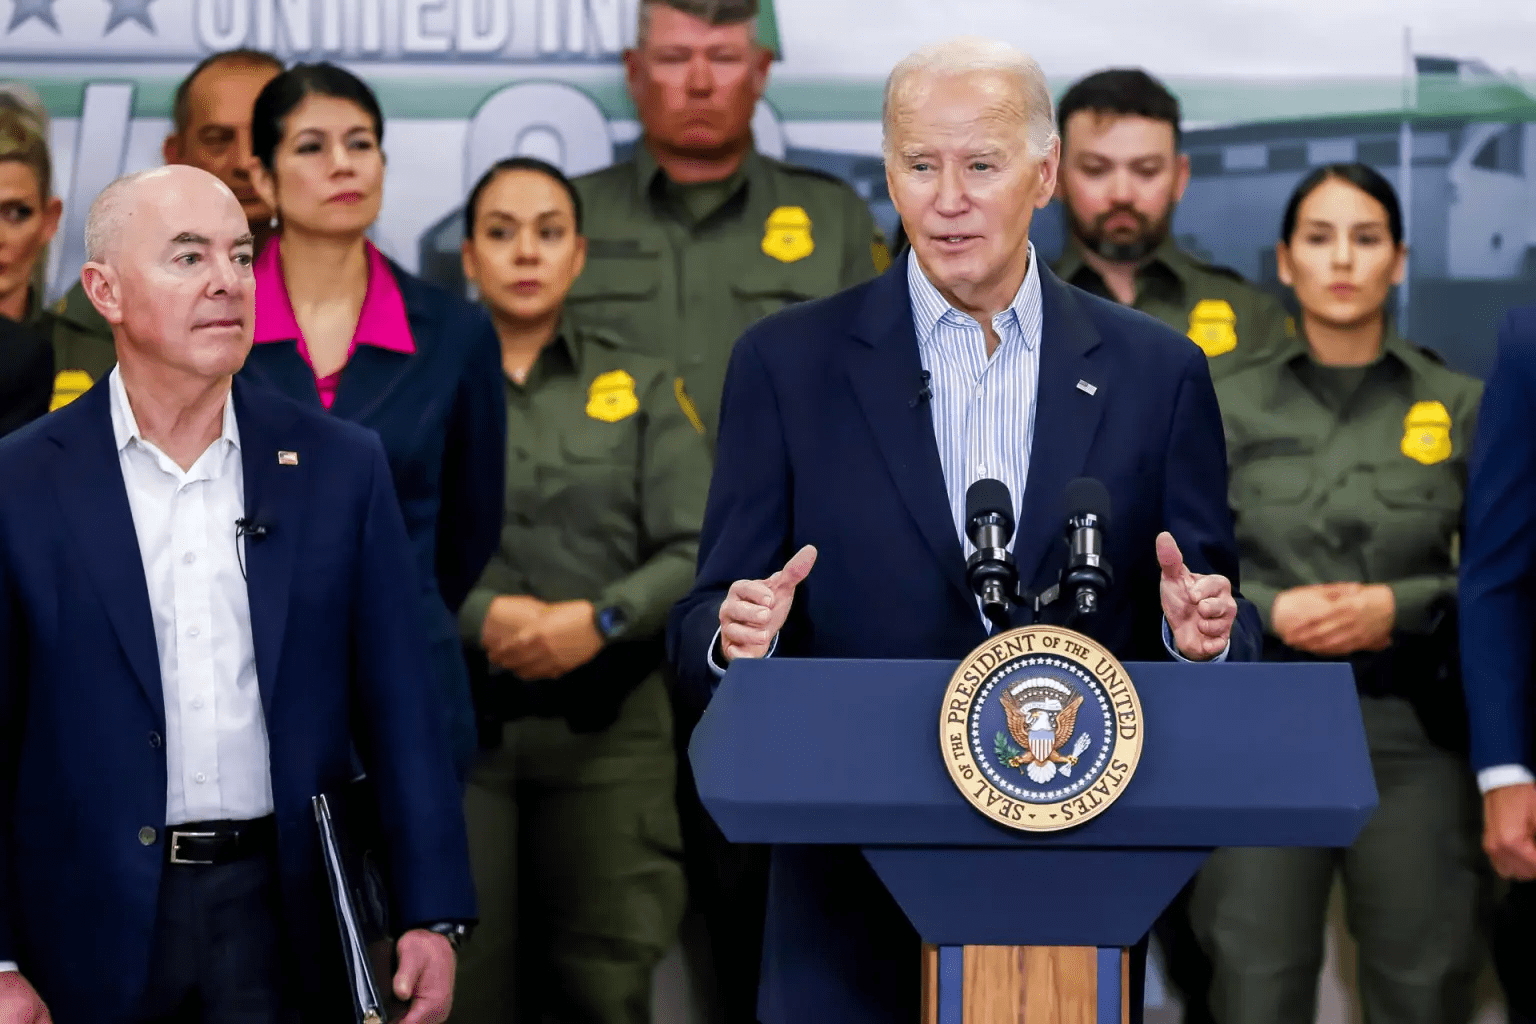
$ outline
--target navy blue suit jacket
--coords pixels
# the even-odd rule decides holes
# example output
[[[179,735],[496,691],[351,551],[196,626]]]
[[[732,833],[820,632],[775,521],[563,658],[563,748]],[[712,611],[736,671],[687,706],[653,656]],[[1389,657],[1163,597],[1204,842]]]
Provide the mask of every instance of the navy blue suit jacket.
[[[434,669],[442,686],[448,730],[462,775],[478,747],[469,687],[454,616],[498,545],[504,510],[505,397],[499,343],[484,309],[389,264],[401,292],[415,347],[409,355],[361,344],[344,366],[330,414],[371,428],[382,438],[422,584],[421,605],[429,631]],[[323,410],[313,372],[298,352],[296,340],[255,344],[242,372],[315,409]]]
[[[164,848],[167,783],[164,700],[145,576],[110,419],[107,379],[78,400],[0,441],[0,696],[0,960],[15,960],[49,1005],[57,1024],[132,1020],[147,982]],[[316,793],[340,790],[352,776],[354,740],[380,797],[396,919],[402,925],[476,916],[464,823],[449,753],[436,725],[437,700],[416,600],[415,570],[382,448],[371,432],[309,411],[256,384],[235,380],[247,516],[269,527],[268,536],[246,545],[245,562],[258,681],[269,743],[285,924],[294,969],[337,1020],[349,1011],[335,926],[310,803]],[[279,465],[278,450],[298,452],[299,465]],[[156,830],[150,845],[140,842],[145,827]]]
[[[964,574],[965,558],[946,491],[928,404],[915,401],[922,373],[903,258],[877,280],[781,312],[751,328],[735,347],[724,390],[719,441],[694,590],[674,609],[668,637],[680,684],[695,701],[707,701],[715,681],[706,661],[724,594],[734,580],[766,578],[804,543],[818,546],[818,562],[799,590],[776,652],[777,657],[959,659],[985,639],[984,625]],[[1068,287],[1042,266],[1043,329],[1034,442],[1014,551],[1021,578],[1038,591],[1054,583],[1066,560],[1064,488],[1075,476],[1095,476],[1108,487],[1114,512],[1106,548],[1117,578],[1094,634],[1122,659],[1165,660],[1155,536],[1165,529],[1174,535],[1191,570],[1237,578],[1238,555],[1228,503],[1224,432],[1204,355],[1194,344],[1151,318]],[[775,850],[760,1009],[766,1024],[808,1020],[871,1022],[916,1019],[916,938],[860,857],[846,850]],[[1229,658],[1256,659],[1261,629],[1255,609],[1241,601]]]
[[[1510,312],[1501,327],[1495,360],[1483,394],[1466,491],[1459,588],[1459,621],[1465,695],[1468,703],[1472,767],[1476,770],[1513,763],[1532,768],[1531,736],[1536,702],[1531,701],[1533,638],[1536,634],[1536,432],[1530,416],[1536,405],[1536,306]]]

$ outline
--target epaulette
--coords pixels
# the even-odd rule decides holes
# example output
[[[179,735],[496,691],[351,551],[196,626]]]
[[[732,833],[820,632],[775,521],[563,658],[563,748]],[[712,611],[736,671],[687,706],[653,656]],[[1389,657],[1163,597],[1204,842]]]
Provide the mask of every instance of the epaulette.
[[[1447,365],[1443,356],[1436,350],[1423,345],[1414,345],[1415,349],[1421,354],[1437,365],[1443,366]]]

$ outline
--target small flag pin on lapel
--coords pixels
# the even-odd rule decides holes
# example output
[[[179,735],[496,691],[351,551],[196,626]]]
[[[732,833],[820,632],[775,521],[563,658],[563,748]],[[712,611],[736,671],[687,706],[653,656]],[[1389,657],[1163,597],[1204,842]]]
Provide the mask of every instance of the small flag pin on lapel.
[[[1097,393],[1097,387],[1085,380],[1080,379],[1077,383],[1076,387],[1091,397]]]
[[[292,466],[297,466],[299,463],[298,453],[294,451],[279,450],[278,455],[278,461],[279,465]]]

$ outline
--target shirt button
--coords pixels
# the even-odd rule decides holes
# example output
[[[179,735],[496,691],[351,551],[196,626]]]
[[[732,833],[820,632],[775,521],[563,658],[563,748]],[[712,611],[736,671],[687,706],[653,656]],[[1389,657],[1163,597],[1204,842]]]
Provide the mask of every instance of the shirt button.
[[[985,390],[983,386],[978,386],[975,391],[975,395],[979,398],[984,396],[984,392]]]
[[[987,472],[987,468],[985,464],[978,464],[977,468],[979,472],[984,474]]]
[[[205,705],[202,697],[195,697],[191,702],[191,706],[195,709],[200,709]]]
[[[151,846],[157,841],[157,831],[154,827],[145,826],[140,829],[138,833],[138,839],[142,846]]]
[[[193,625],[188,630],[188,635],[195,638],[200,635],[200,627]]]
[[[193,564],[196,560],[196,555],[192,552],[188,552],[184,555],[183,560],[184,564]]]
[[[206,774],[199,772],[194,777],[196,783],[201,784],[206,782]]]
[[[162,737],[156,732],[149,732],[148,742],[152,749],[158,749],[162,744]]]

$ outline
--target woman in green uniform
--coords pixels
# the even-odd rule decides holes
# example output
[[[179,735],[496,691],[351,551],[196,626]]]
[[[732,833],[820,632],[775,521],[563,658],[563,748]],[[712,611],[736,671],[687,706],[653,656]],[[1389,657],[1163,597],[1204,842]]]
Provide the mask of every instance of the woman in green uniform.
[[[579,198],[561,171],[536,159],[516,158],[498,163],[478,182],[466,205],[465,271],[493,316],[502,349],[508,421],[505,521],[500,546],[459,618],[472,666],[485,751],[469,783],[466,805],[482,918],[462,961],[454,1021],[545,1024],[641,1024],[650,1020],[651,973],[674,939],[686,899],[676,812],[672,717],[661,673],[664,619],[692,582],[710,470],[703,427],[680,378],[659,358],[625,349],[611,335],[576,325],[563,314],[564,302],[586,259]]]
[[[1479,801],[1472,773],[1456,751],[1464,723],[1454,644],[1455,549],[1481,385],[1395,334],[1387,313],[1391,288],[1403,278],[1407,254],[1398,199],[1387,180],[1364,164],[1320,167],[1298,186],[1285,212],[1277,254],[1280,277],[1296,293],[1302,331],[1292,347],[1219,382],[1244,593],[1258,606],[1266,628],[1267,661],[1347,660],[1353,669],[1381,804],[1355,843],[1347,849],[1236,849],[1217,852],[1198,880],[1192,911],[1197,933],[1215,965],[1211,1010],[1222,1024],[1310,1024],[1314,1019],[1328,901],[1336,876],[1342,875],[1348,925],[1358,946],[1359,988],[1365,1024],[1455,1024],[1469,1020],[1483,946],[1484,865],[1479,846]]]

